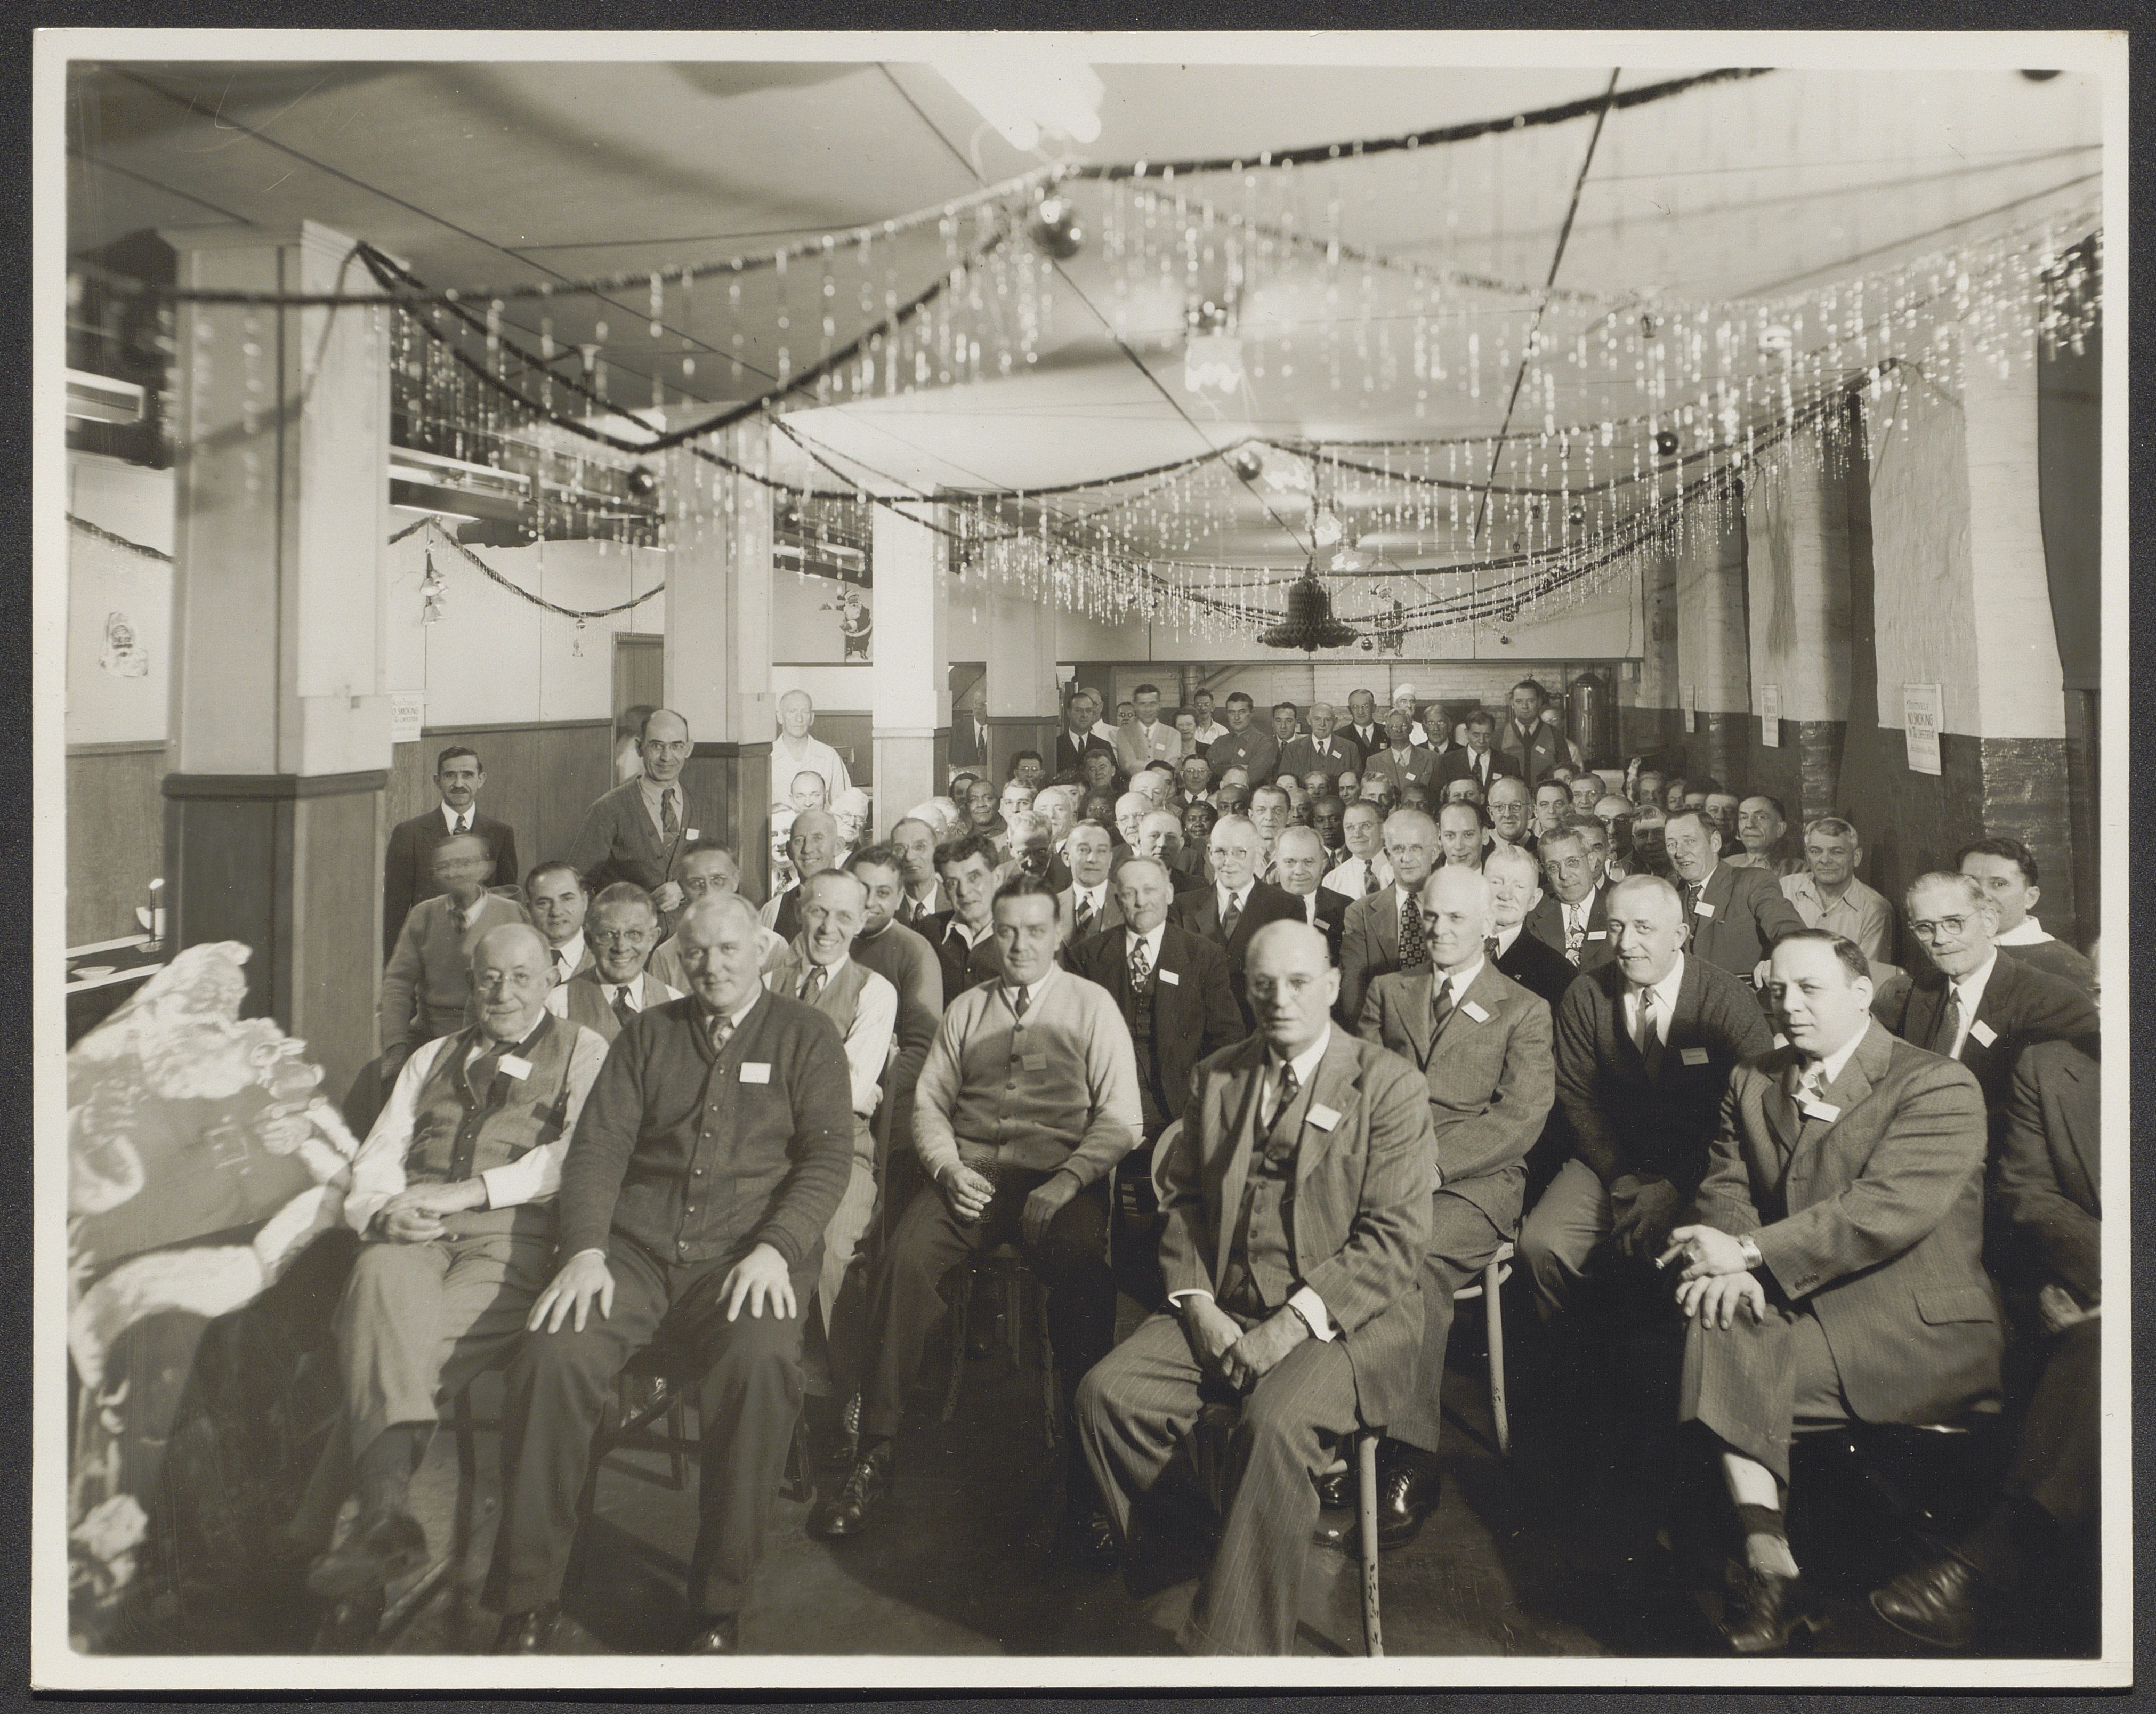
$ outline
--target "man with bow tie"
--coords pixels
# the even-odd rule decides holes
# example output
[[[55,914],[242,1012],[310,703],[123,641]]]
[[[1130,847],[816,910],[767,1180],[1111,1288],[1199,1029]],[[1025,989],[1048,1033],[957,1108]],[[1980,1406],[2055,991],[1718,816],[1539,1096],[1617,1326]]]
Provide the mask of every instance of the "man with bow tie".
[[[1424,1331],[1407,1406],[1390,1419],[1379,1452],[1378,1537],[1382,1547],[1412,1542],[1439,1496],[1440,1394],[1455,1296],[1517,1232],[1522,1207],[1527,1152],[1538,1138],[1554,1099],[1551,1017],[1546,1002],[1499,973],[1489,952],[1495,934],[1495,902],[1490,879],[1479,870],[1449,865],[1432,872],[1418,893],[1429,962],[1420,967],[1377,978],[1361,1008],[1358,1033],[1412,1061],[1424,1075],[1434,1133],[1430,1239],[1419,1272]]]
[[[1734,1070],[1691,1224],[1676,1228],[1657,1265],[1672,1272],[1686,1328],[1679,1416],[1711,1434],[1743,1539],[1743,1579],[1732,1591],[1722,1628],[1738,1654],[1778,1652],[1812,1616],[1784,1525],[1794,1424],[1942,1422],[1999,1395],[2002,1331],[1998,1297],[1984,1265],[1985,1119],[1982,1094],[1967,1067],[1897,1039],[1872,1019],[1869,962],[1856,944],[1825,931],[1802,929],[1779,942],[1769,958],[1767,995],[1787,1045]]]

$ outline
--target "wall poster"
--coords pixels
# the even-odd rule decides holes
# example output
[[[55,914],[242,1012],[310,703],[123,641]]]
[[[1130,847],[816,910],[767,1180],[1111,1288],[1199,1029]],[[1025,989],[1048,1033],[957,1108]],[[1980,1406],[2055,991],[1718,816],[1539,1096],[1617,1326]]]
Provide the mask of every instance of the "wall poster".
[[[874,661],[870,507],[854,501],[804,499],[782,507],[774,521],[772,627],[774,665],[867,665]]]

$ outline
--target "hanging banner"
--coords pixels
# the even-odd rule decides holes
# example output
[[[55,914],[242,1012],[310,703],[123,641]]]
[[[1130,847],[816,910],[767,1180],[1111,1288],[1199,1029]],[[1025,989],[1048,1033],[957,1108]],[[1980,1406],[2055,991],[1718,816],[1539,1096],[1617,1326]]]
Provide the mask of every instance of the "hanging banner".
[[[1767,747],[1780,747],[1779,727],[1783,717],[1781,693],[1779,685],[1769,683],[1761,686],[1762,744]]]
[[[1943,721],[1943,687],[1938,684],[1903,684],[1903,709],[1907,767],[1912,772],[1938,776],[1942,772],[1940,741]]]

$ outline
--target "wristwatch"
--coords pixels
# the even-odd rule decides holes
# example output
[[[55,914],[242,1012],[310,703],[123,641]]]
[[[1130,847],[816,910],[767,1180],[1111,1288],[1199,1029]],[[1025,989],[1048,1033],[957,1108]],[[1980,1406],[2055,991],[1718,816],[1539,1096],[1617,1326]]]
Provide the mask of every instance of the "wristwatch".
[[[1741,1255],[1748,1270],[1756,1270],[1763,1266],[1763,1255],[1754,1237],[1748,1234],[1738,1237],[1738,1241]]]

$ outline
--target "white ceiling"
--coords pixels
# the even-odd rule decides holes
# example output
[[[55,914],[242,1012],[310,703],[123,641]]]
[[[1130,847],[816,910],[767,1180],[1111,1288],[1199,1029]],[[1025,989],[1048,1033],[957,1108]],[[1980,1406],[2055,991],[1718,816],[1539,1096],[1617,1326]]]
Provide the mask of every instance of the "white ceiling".
[[[77,66],[69,98],[70,249],[91,249],[139,228],[316,221],[382,246],[434,285],[512,285],[720,258],[935,204],[1031,168],[927,65],[716,63],[192,64]],[[2078,76],[1781,71],[1611,115],[1585,178],[1557,284],[1576,289],[1716,298],[1798,290],[1871,269],[2091,198],[2100,162],[2098,90]],[[1506,409],[1495,346],[1517,352],[1525,320],[1516,300],[1477,301],[1492,352],[1477,397],[1439,390],[1417,412],[1414,382],[1365,388],[1353,337],[1409,337],[1409,288],[1381,269],[1365,298],[1358,275],[1297,264],[1260,281],[1258,295],[1299,331],[1296,375],[1283,377],[1277,352],[1238,398],[1194,397],[1182,387],[1182,297],[1117,278],[1099,237],[1106,192],[1089,185],[1075,192],[1091,239],[1064,273],[1037,367],[1012,378],[796,413],[794,426],[865,468],[913,485],[1034,486],[1160,464],[1245,435],[1437,439],[1493,433]],[[1240,154],[1426,128],[1602,95],[1610,70],[1098,64],[1106,90],[1097,161]],[[1254,212],[1419,264],[1540,285],[1547,275],[1593,126],[1583,120],[1465,144],[1308,167],[1252,192]],[[557,341],[578,341],[603,318],[617,394],[639,403],[655,364],[672,398],[728,399],[760,392],[776,367],[778,301],[759,284],[732,317],[721,290],[670,298],[663,337],[649,338],[645,297],[548,300]],[[1247,495],[1210,552],[1298,562],[1301,551]],[[1567,423],[1632,415],[1636,398],[1584,373],[1561,385],[1554,414]],[[909,291],[943,265],[932,235],[902,253]],[[1181,182],[1224,210],[1246,206],[1229,174]],[[1089,303],[1116,314],[1158,386],[1107,336]],[[1337,387],[1320,328],[1347,319]],[[517,301],[507,321],[536,331],[537,305]],[[744,373],[735,382],[726,357],[738,331]],[[1676,74],[1627,71],[1620,88]]]

